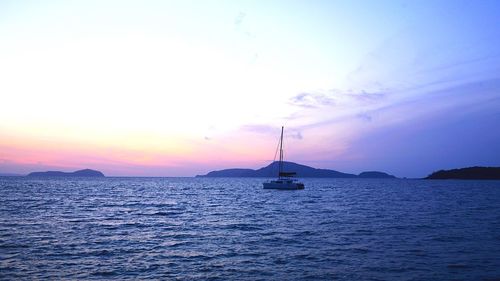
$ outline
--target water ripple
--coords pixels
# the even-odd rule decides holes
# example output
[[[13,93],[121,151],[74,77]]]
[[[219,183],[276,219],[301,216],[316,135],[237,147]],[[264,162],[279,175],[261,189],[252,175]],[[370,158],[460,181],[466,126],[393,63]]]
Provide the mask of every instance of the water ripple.
[[[500,274],[500,181],[434,181],[400,180],[312,179],[306,181],[307,189],[296,192],[278,192],[261,189],[261,179],[118,178],[92,179],[37,179],[0,176],[0,279],[99,279],[258,280],[437,280],[445,279],[474,280],[499,280]]]

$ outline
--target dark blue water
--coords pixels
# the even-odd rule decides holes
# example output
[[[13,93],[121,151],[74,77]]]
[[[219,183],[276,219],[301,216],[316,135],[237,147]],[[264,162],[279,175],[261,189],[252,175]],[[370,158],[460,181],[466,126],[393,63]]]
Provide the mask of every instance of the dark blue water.
[[[500,279],[500,181],[452,181],[323,179],[305,180],[306,189],[301,191],[262,190],[261,179],[135,178],[77,179],[59,179],[41,180],[0,177],[0,279],[181,279],[246,280],[451,280],[479,280]]]

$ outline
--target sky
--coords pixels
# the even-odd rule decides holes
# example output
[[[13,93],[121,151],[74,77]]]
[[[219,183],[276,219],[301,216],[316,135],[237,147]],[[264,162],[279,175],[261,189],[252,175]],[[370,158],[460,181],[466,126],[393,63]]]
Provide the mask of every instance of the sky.
[[[0,0],[0,173],[25,173],[48,170],[71,171],[84,168],[97,169],[110,176],[192,176],[226,168],[260,168],[273,162],[281,126],[285,126],[285,160],[316,167],[351,173],[376,170],[402,177],[423,177],[437,170],[473,166],[500,166],[500,1],[494,1],[226,1],[12,1]]]

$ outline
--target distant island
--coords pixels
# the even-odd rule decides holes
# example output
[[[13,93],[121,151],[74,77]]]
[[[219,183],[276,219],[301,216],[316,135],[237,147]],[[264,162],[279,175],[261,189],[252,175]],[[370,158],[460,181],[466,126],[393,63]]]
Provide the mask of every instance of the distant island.
[[[500,180],[500,167],[467,167],[469,168],[464,168],[448,170],[441,170],[433,173],[425,179],[469,179],[474,180],[472,179],[485,180]]]
[[[297,172],[297,177],[306,178],[378,178],[396,178],[395,176],[382,172],[372,171],[368,172],[364,172],[358,175],[339,172],[339,171],[324,169],[319,169],[291,162],[283,162],[283,169],[288,172]],[[267,166],[256,170],[250,169],[242,169],[238,168],[215,171],[211,171],[205,175],[198,175],[195,177],[276,177],[278,173],[278,162],[274,162]]]
[[[366,171],[368,172],[363,172],[358,175],[357,177],[360,178],[396,178],[395,176],[387,174],[387,173],[376,171]]]
[[[29,177],[105,177],[103,173],[99,171],[88,169],[82,169],[84,170],[80,170],[73,172],[52,171],[40,172],[33,172],[27,175]]]

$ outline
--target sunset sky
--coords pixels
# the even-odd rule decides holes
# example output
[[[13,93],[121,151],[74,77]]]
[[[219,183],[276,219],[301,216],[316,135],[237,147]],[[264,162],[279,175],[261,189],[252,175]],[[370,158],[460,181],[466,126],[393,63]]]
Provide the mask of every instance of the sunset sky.
[[[56,170],[71,171],[84,168],[97,169],[111,176],[191,176],[231,167],[257,168],[267,165],[273,160],[281,126],[285,126],[285,160],[351,173],[379,169],[401,177],[423,177],[435,170],[471,166],[500,166],[500,1],[172,1],[0,1],[0,173],[27,173],[33,171]]]

